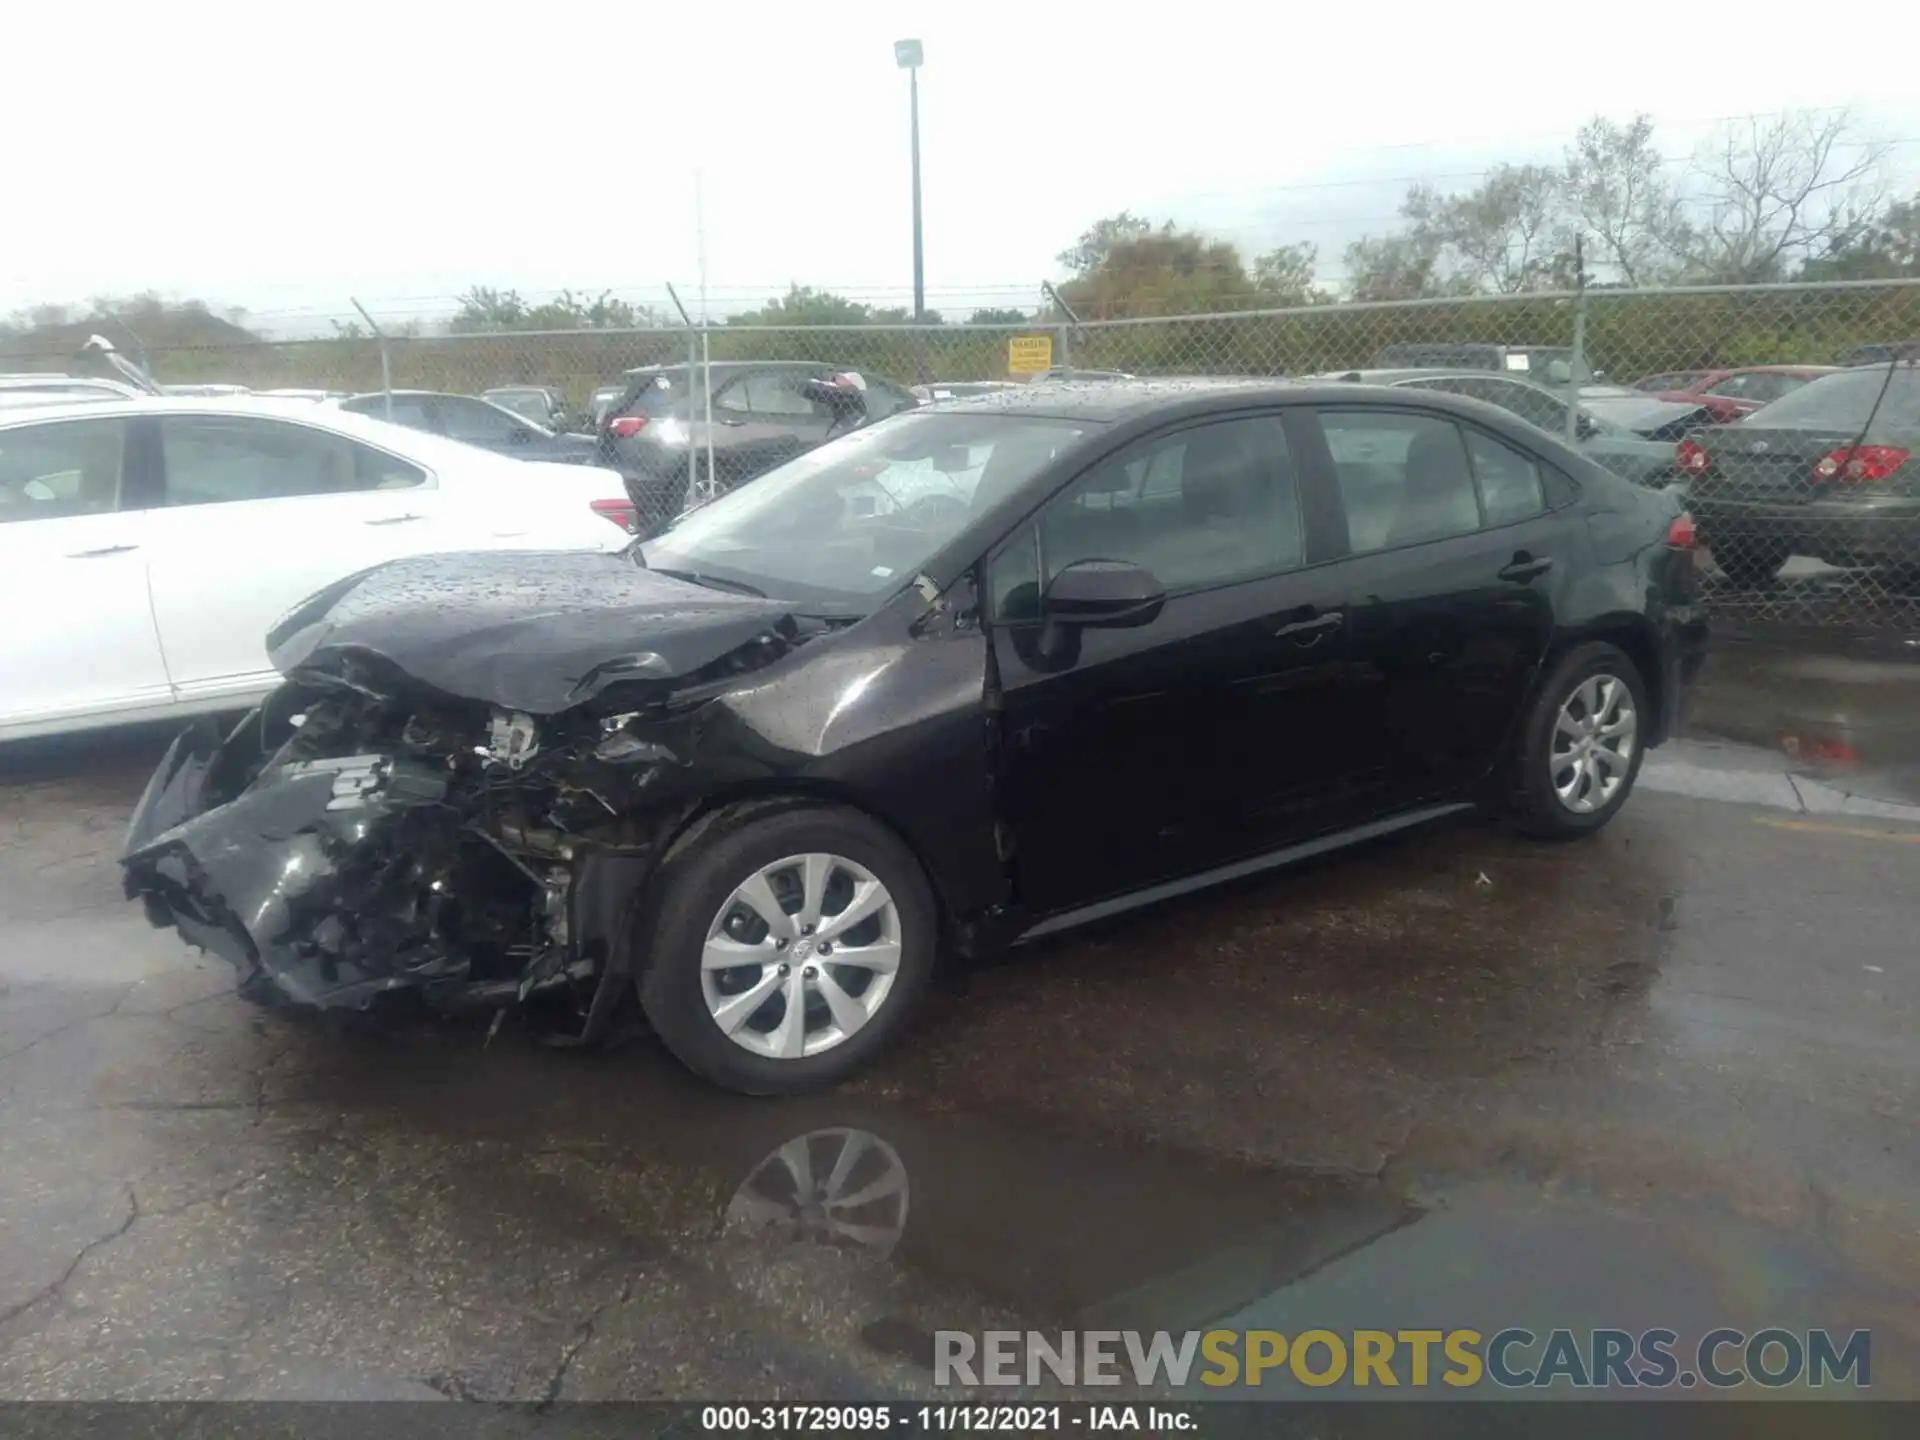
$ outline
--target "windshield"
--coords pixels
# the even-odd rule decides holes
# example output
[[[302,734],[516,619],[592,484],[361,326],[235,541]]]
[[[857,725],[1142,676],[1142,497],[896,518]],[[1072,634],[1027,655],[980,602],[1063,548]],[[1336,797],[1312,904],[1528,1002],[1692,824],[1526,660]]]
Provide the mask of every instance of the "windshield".
[[[1096,423],[1008,416],[1002,413],[915,411],[883,420],[801,456],[682,518],[671,530],[641,548],[646,565],[751,586],[770,595],[866,610],[897,589],[989,506],[1016,490]]]
[[[1875,433],[1884,429],[1920,426],[1920,369],[1904,363],[1894,370],[1890,384],[1886,367],[1850,371],[1818,378],[1755,412],[1743,423],[1750,426],[1771,426],[1815,430],[1858,431],[1873,413]],[[1887,390],[1876,415],[1873,407],[1884,386]]]

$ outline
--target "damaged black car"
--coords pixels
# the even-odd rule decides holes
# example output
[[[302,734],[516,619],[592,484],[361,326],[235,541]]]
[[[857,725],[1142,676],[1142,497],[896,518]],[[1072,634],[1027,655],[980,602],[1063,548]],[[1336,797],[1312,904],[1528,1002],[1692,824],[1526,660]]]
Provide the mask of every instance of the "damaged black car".
[[[1671,498],[1635,488],[1504,412],[1466,399],[1368,387],[1192,382],[1023,388],[929,407],[881,421],[782,466],[620,555],[498,553],[402,559],[346,578],[298,606],[267,638],[284,686],[235,725],[202,722],[177,739],[139,801],[124,855],[127,888],[155,922],[232,961],[250,998],[318,1007],[365,1007],[395,991],[444,1009],[525,1007],[561,1044],[595,1041],[631,1003],[681,1060],[716,1083],[753,1094],[798,1090],[839,1080],[896,1038],[939,962],[945,964],[1477,805],[1499,809],[1541,836],[1590,834],[1625,803],[1645,751],[1669,735],[1704,646],[1689,523]]]

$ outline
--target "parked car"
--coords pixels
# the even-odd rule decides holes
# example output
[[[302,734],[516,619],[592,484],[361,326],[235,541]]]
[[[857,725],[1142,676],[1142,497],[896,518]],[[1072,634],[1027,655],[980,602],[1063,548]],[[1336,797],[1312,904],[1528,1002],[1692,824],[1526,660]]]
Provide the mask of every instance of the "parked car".
[[[167,395],[179,397],[228,398],[251,394],[250,386],[230,383],[183,383],[161,385],[161,392]]]
[[[830,439],[920,403],[907,388],[844,366],[806,362],[716,362],[711,366],[712,404],[711,449],[717,491],[729,490]],[[600,462],[624,473],[646,534],[659,529],[684,510],[689,500],[690,456],[694,456],[704,479],[709,436],[706,402],[699,389],[705,366],[688,365],[643,367],[629,372],[623,396],[606,410],[599,432]]]
[[[1838,366],[1767,365],[1703,372],[1690,381],[1665,387],[1654,392],[1660,399],[1696,403],[1706,408],[1715,423],[1730,423],[1824,375],[1837,372]]]
[[[0,375],[0,396],[28,396],[77,399],[96,398],[126,398],[142,393],[130,385],[118,380],[60,374],[25,373]]]
[[[1124,381],[1138,378],[1133,374],[1116,370],[1079,368],[1071,366],[1055,366],[1035,377],[1037,381],[1065,381],[1076,382],[1099,381]]]
[[[558,431],[565,429],[568,416],[564,400],[559,391],[545,387],[529,386],[494,387],[482,392],[482,398],[506,409],[542,427]]]
[[[577,464],[598,464],[598,449],[591,436],[555,432],[495,403],[478,397],[436,392],[398,390],[357,395],[336,403],[344,411],[383,420],[520,459]]]
[[[267,637],[286,686],[226,738],[206,726],[182,736],[157,770],[127,835],[126,881],[154,918],[235,962],[250,994],[345,1006],[406,986],[437,1006],[499,1005],[537,996],[585,1043],[633,992],[669,1049],[718,1084],[756,1094],[804,1089],[846,1076],[898,1036],[944,947],[959,960],[1487,803],[1543,837],[1590,835],[1620,811],[1646,750],[1666,739],[1705,642],[1688,523],[1673,495],[1642,491],[1501,409],[1440,393],[1328,385],[1144,383],[991,394],[893,416],[793,460],[621,555],[436,557],[379,566],[314,595]]]
[[[255,392],[263,398],[308,400],[314,403],[326,403],[352,398],[352,392],[293,387],[271,389]]]
[[[0,631],[0,740],[251,705],[277,683],[262,638],[279,614],[322,585],[395,556],[508,547],[619,548],[629,507],[616,475],[582,467],[549,466],[536,480],[523,466],[463,446],[299,401],[137,399],[0,409],[0,611],[13,618]]]
[[[1877,343],[1856,346],[1845,351],[1837,358],[1840,367],[1852,367],[1871,364],[1884,365],[1900,360],[1905,361],[1920,360],[1920,340],[1907,342]]]
[[[1019,382],[986,380],[988,381],[936,381],[910,387],[912,394],[922,403],[986,394],[1018,387]]]
[[[1386,346],[1374,356],[1370,369],[1407,369],[1486,370],[1517,374],[1549,386],[1568,386],[1604,377],[1602,372],[1585,369],[1576,377],[1571,348],[1554,346],[1513,346],[1490,344],[1444,342],[1440,343],[1403,343]]]
[[[1759,586],[1772,581],[1789,557],[1801,554],[1833,564],[1884,566],[1903,585],[1920,578],[1920,439],[1920,373],[1910,361],[1849,369],[1817,379],[1737,424],[1696,429],[1680,444],[1677,465],[1689,479],[1689,496],[1701,537],[1718,568],[1737,586]]]
[[[588,413],[593,431],[597,434],[606,417],[608,411],[626,392],[626,383],[615,385],[599,387],[592,392],[589,402]]]
[[[1657,488],[1676,481],[1675,442],[1707,414],[1699,404],[1677,405],[1622,393],[1629,397],[1582,398],[1576,423],[1577,447],[1591,459],[1635,483]],[[1408,389],[1446,392],[1493,404],[1561,439],[1566,433],[1568,403],[1565,390],[1555,391],[1513,375],[1476,371],[1380,370],[1354,371],[1319,378]]]

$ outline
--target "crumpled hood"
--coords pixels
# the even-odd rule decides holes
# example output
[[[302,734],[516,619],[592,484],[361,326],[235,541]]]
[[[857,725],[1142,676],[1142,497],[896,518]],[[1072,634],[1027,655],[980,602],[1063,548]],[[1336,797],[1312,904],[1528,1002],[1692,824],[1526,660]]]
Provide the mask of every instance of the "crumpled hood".
[[[347,577],[311,596],[278,622],[266,637],[271,660],[281,673],[336,673],[371,655],[441,693],[538,715],[555,713],[587,700],[607,685],[622,680],[672,681],[700,669],[765,634],[790,613],[782,602],[729,595],[652,573],[624,554],[528,551],[459,553],[399,559]]]

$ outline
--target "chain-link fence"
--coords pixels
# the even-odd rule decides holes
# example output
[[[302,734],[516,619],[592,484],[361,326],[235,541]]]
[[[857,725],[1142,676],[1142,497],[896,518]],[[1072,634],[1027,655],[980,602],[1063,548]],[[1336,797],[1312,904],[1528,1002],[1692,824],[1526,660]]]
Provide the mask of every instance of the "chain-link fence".
[[[1684,487],[1704,545],[1703,583],[1722,622],[1818,627],[1874,637],[1920,633],[1920,404],[1920,281],[1642,291],[1611,289],[1386,303],[1352,303],[1161,318],[1079,320],[1051,297],[1028,324],[666,328],[333,339],[152,352],[147,359],[163,383],[224,382],[256,389],[486,395],[562,427],[598,435],[600,460],[623,469],[649,523],[664,523],[695,489],[732,486],[864,419],[972,387],[1122,376],[1322,376],[1448,390],[1489,401],[1567,439],[1591,458],[1642,485]],[[488,444],[485,411],[401,403],[394,418]],[[854,406],[813,380],[857,372],[869,387]]]

